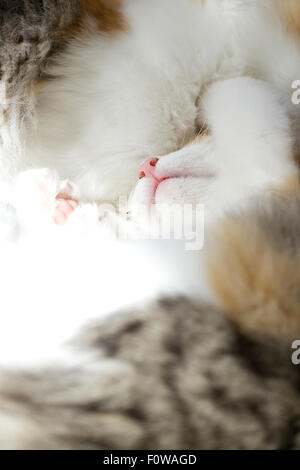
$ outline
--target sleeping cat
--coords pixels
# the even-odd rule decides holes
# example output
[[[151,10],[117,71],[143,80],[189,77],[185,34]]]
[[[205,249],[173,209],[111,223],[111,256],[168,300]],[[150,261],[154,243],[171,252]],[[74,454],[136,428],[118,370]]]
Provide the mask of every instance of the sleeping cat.
[[[17,195],[12,191],[10,202],[1,206],[0,281],[1,285],[0,372],[0,448],[129,448],[274,449],[299,447],[299,368],[291,363],[292,342],[299,337],[299,197],[298,170],[294,158],[298,150],[298,108],[290,103],[290,87],[300,70],[298,43],[294,38],[297,22],[286,25],[295,9],[279,10],[282,2],[250,1],[133,0],[9,1],[0,4],[1,107],[1,172],[4,184],[16,178]],[[203,252],[186,252],[180,242],[134,243],[102,240],[97,222],[88,236],[81,234],[97,212],[85,223],[84,202],[114,201],[134,188],[140,163],[147,157],[155,157],[154,178],[144,177],[138,182],[133,195],[133,218],[140,203],[148,209],[155,202],[205,202],[207,218],[213,220]],[[35,203],[58,224],[66,224],[62,231],[41,227],[28,235],[28,214],[31,223],[36,214]]]
[[[292,155],[298,150],[299,108],[290,103],[291,84],[300,75],[300,58],[298,45],[293,35],[298,16],[292,24],[290,15],[297,12],[296,2],[275,2],[268,0],[198,0],[84,0],[58,3],[50,0],[41,2],[13,0],[1,6],[1,68],[2,72],[1,173],[5,181],[23,170],[36,169],[25,174],[28,181],[22,200],[33,185],[37,185],[49,200],[48,209],[55,222],[62,226],[80,202],[117,201],[120,196],[129,195],[136,183],[139,164],[148,157],[160,157],[155,170],[162,182],[157,188],[149,178],[140,181],[134,194],[132,204],[134,217],[136,206],[165,203],[200,202],[205,203],[208,219],[272,183],[276,183],[296,173]],[[195,138],[204,127],[210,135],[205,139]],[[48,172],[37,173],[38,168],[48,168]],[[69,184],[61,186],[60,180],[70,180]]]

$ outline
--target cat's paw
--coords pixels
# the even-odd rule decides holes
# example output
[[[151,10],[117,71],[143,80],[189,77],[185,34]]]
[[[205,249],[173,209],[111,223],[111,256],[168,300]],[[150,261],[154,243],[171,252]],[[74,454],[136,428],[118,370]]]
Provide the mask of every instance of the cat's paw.
[[[61,180],[55,172],[47,169],[38,169],[34,170],[28,170],[21,173],[16,180],[15,190],[18,210],[22,217],[33,222],[35,218],[54,223],[60,226],[64,225],[70,216],[78,206],[78,191],[74,184],[66,180]]]
[[[79,205],[77,201],[75,199],[67,198],[62,195],[57,195],[55,201],[55,206],[52,217],[53,220],[56,225],[61,226],[65,225],[69,217]]]
[[[57,185],[58,192],[55,197],[54,205],[52,209],[52,219],[55,224],[59,226],[62,226],[66,224],[71,214],[76,210],[79,205],[77,197],[78,193],[76,188],[74,184],[67,180],[64,180]]]

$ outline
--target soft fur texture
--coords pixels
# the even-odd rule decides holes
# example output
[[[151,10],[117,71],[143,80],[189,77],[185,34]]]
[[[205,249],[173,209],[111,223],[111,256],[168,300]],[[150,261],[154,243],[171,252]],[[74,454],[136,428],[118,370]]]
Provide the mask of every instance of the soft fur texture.
[[[64,38],[62,32],[73,23],[78,13],[78,1],[59,2],[51,0],[47,1],[36,1],[2,0],[0,7],[0,71],[1,81],[0,86],[1,158],[1,175],[6,177],[15,174],[18,167],[17,161],[24,155],[23,149],[26,132],[23,125],[25,119],[31,120],[34,114],[36,87],[36,83],[44,79],[46,73],[44,69],[49,60],[64,44]]]
[[[230,165],[237,161],[236,155],[244,155],[250,139],[237,143],[236,137],[245,134],[244,124],[251,138],[251,149],[263,152],[272,140],[280,145],[282,164],[287,165],[290,158],[292,131],[283,120],[283,113],[292,116],[297,123],[295,106],[289,106],[291,84],[300,74],[299,51],[271,1],[213,0],[207,3],[184,0],[165,0],[163,8],[158,0],[112,2],[111,7],[117,13],[121,11],[128,28],[117,28],[113,35],[99,25],[100,3],[97,8],[90,6],[99,3],[82,0],[80,5],[69,3],[67,8],[62,2],[56,19],[55,2],[43,3],[44,8],[39,10],[34,2],[19,2],[27,6],[16,10],[17,32],[24,30],[25,41],[19,45],[5,42],[7,52],[1,60],[4,73],[2,84],[5,95],[1,132],[4,152],[9,151],[8,161],[3,157],[4,170],[47,167],[56,171],[61,178],[67,178],[77,185],[83,200],[97,201],[114,199],[130,193],[136,181],[138,164],[148,156],[163,155],[181,148],[192,139],[203,126],[208,124],[216,144],[215,168],[217,175],[224,159],[230,158]],[[210,190],[210,181],[203,180],[202,173],[208,170],[202,159],[203,150],[200,144],[195,146],[193,161],[201,180],[186,179],[183,190],[179,180],[168,184],[179,186],[178,195],[189,194],[215,208],[220,206],[219,196]],[[224,190],[234,202],[243,198],[254,187],[268,183],[273,169],[273,162],[267,166],[265,179],[247,171],[247,192],[234,187],[224,180]],[[261,79],[268,83],[260,86],[250,81],[241,84],[239,97],[236,93],[237,82],[228,81],[215,87],[214,82],[244,75]],[[19,140],[23,156],[9,150],[17,144],[16,134],[19,122],[26,124]],[[14,21],[6,22],[1,36],[6,39],[9,28],[17,42]],[[10,61],[10,56],[17,57],[16,46],[26,57],[24,63],[16,58],[20,71]],[[158,195],[158,201],[170,202],[169,191],[162,186]],[[32,28],[39,40],[35,47],[27,33]],[[14,105],[8,110],[12,88],[9,83],[13,74]],[[236,103],[236,112],[227,118],[228,103]],[[268,127],[256,135],[255,119]],[[233,172],[243,178],[244,163]],[[222,111],[225,115],[226,130],[217,125],[224,122]],[[52,61],[45,61],[49,51],[53,52]],[[229,155],[222,147],[225,137]],[[24,99],[26,112],[32,119],[24,117]],[[208,93],[210,103],[203,107]],[[39,21],[35,21],[37,9],[40,13]],[[283,100],[281,106],[274,103]],[[61,49],[58,54],[57,41]],[[43,53],[38,50],[43,45]]]
[[[129,0],[33,1],[3,1],[0,8],[1,116],[0,126],[1,148],[1,259],[0,272],[2,315],[0,333],[0,448],[209,448],[274,449],[298,447],[299,391],[299,369],[291,364],[291,341],[299,336],[298,250],[298,194],[299,108],[290,102],[291,83],[300,75],[300,51],[294,36],[297,22],[286,22],[296,12],[293,0],[287,9],[277,9],[271,0],[163,0]],[[206,204],[206,241],[203,252],[186,252],[182,243],[112,241],[117,223],[121,223],[121,234],[146,233],[147,213],[153,209],[160,224],[163,216],[159,204]],[[80,204],[63,229],[50,222],[57,195],[78,200]],[[147,177],[136,183],[139,163],[151,156],[160,156],[154,171],[163,182],[156,188]],[[121,195],[128,196],[134,188],[130,209],[120,215],[112,204],[103,216],[101,202],[116,203]],[[293,190],[285,181],[293,181]]]
[[[273,340],[264,335],[249,337],[243,334],[219,311],[213,308],[194,304],[186,299],[178,299],[150,303],[142,309],[132,309],[86,330],[75,344],[82,354],[88,350],[92,355],[89,361],[83,365],[71,368],[55,368],[27,373],[1,374],[0,405],[1,428],[0,438],[1,448],[50,449],[264,449],[288,449],[296,446],[297,430],[297,418],[299,414],[299,372],[290,362],[289,345],[282,339]]]

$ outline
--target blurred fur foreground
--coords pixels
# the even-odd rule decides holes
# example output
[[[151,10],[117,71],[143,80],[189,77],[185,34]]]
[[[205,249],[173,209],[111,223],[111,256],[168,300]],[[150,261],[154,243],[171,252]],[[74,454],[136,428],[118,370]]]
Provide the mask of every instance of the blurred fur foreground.
[[[287,193],[271,195],[264,203],[256,206],[241,216],[228,218],[222,227],[232,223],[241,230],[250,223],[253,231],[246,240],[242,254],[237,244],[228,246],[228,230],[224,230],[224,250],[221,268],[235,269],[229,286],[238,300],[224,311],[184,298],[171,299],[161,298],[148,303],[143,309],[133,308],[84,329],[72,345],[85,359],[80,366],[42,369],[29,372],[0,372],[0,444],[2,449],[196,449],[286,449],[299,447],[297,422],[300,410],[300,369],[291,362],[291,344],[300,334],[299,260],[300,214],[300,197]],[[215,251],[208,258],[212,278],[217,273],[219,286],[222,278],[219,270],[215,271]],[[279,259],[282,265],[290,266],[289,276],[279,268]],[[223,282],[225,286],[229,273],[224,273]]]

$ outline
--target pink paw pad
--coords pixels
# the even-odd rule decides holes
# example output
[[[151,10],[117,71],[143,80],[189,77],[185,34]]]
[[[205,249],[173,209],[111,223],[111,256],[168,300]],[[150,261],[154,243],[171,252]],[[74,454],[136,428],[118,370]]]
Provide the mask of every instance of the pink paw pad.
[[[74,211],[78,206],[78,202],[73,199],[69,198],[66,197],[62,195],[58,195],[56,198],[55,203],[55,207],[53,215],[53,220],[56,225],[61,226],[65,225],[69,217]]]
[[[153,158],[146,160],[139,168],[139,179],[145,178],[144,177],[153,179],[155,182],[157,187],[164,179],[165,178],[158,178],[155,174],[155,168],[157,163],[159,159],[157,158]]]

